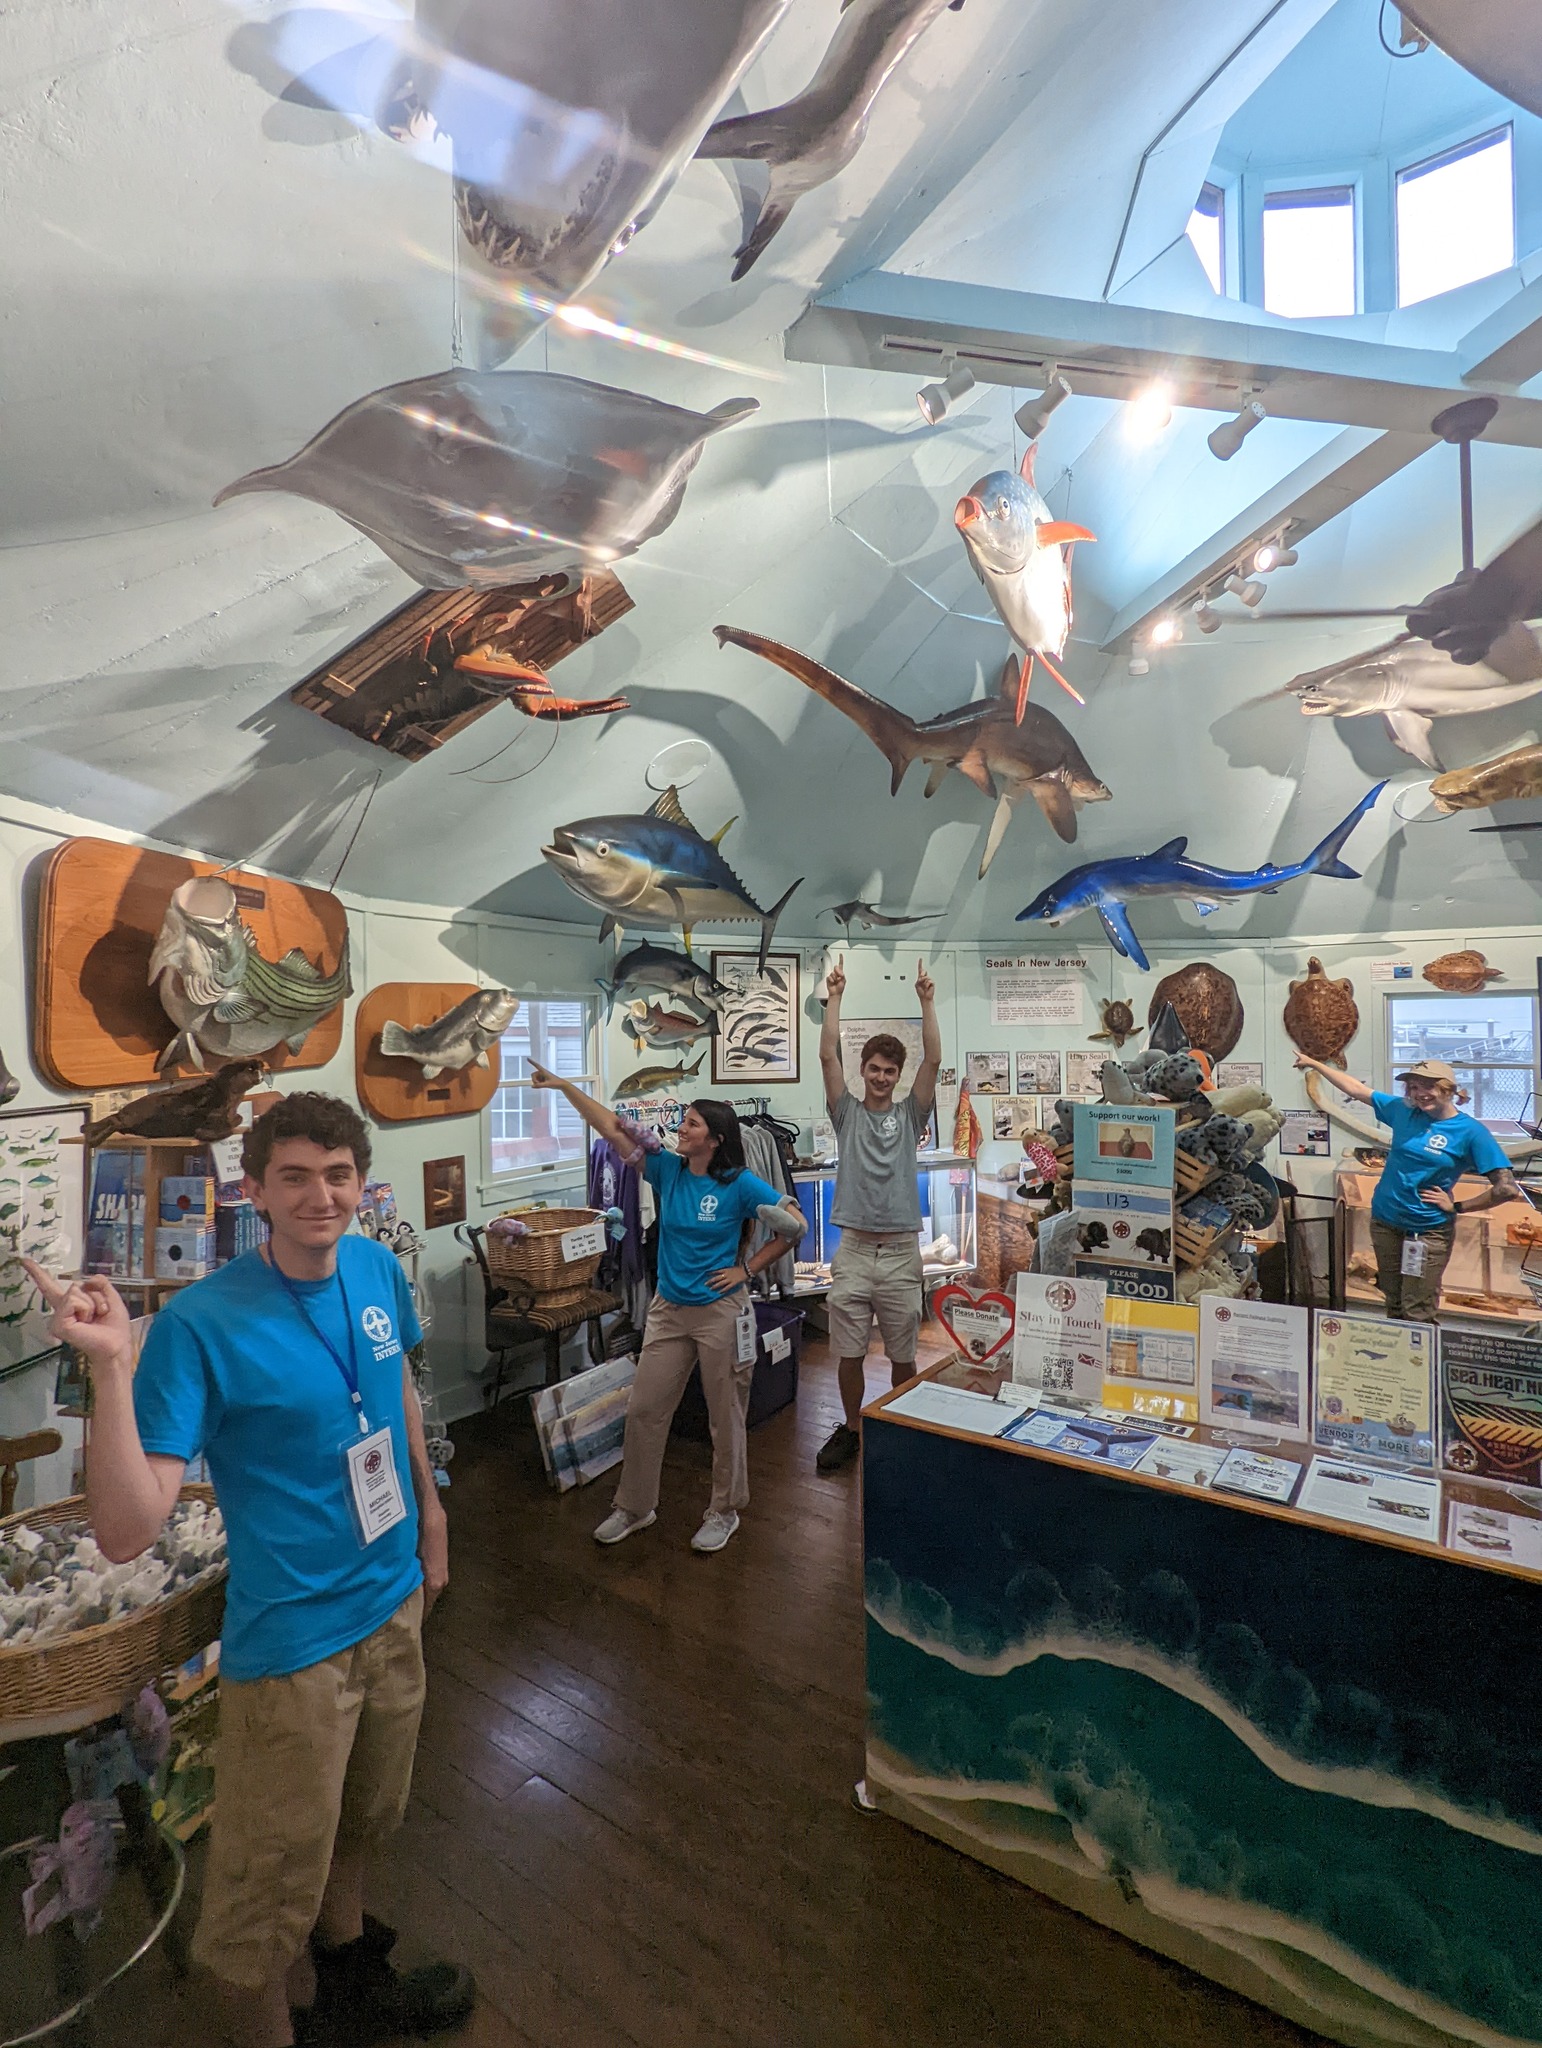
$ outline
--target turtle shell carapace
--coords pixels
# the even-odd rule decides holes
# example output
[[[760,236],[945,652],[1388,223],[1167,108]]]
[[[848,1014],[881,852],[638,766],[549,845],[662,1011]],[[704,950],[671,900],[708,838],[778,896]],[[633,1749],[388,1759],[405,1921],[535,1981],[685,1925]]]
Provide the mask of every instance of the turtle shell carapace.
[[[1100,1017],[1103,1029],[1089,1035],[1093,1042],[1111,1042],[1121,1049],[1127,1039],[1139,1032],[1131,1005],[1122,999],[1100,1000]]]
[[[1308,1056],[1328,1064],[1338,1064],[1357,1031],[1360,1021],[1352,983],[1348,978],[1331,979],[1316,956],[1310,956],[1305,977],[1292,981],[1283,1019],[1288,1036]]]
[[[1234,979],[1220,968],[1202,962],[1189,965],[1163,978],[1152,994],[1147,1022],[1154,1023],[1164,1003],[1171,1003],[1192,1047],[1206,1052],[1213,1061],[1227,1058],[1240,1039],[1244,1018],[1243,1005]]]

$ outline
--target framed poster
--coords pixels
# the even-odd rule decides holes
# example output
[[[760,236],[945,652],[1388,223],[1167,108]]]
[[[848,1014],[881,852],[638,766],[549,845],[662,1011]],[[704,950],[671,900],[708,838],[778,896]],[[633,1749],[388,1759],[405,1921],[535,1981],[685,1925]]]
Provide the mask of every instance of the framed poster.
[[[1315,1387],[1313,1440],[1319,1449],[1349,1456],[1372,1456],[1413,1469],[1432,1469],[1435,1463],[1434,1372],[1435,1331],[1432,1326],[1321,1310],[1315,1312]]]
[[[757,952],[713,951],[710,971],[734,992],[719,1012],[719,1029],[712,1039],[712,1078],[714,1085],[799,1081],[800,961],[798,953],[769,953],[764,972],[759,969]]]
[[[1064,1089],[1067,1096],[1100,1099],[1102,1091],[1101,1071],[1107,1055],[1073,1048],[1065,1053]]]
[[[1020,1096],[1033,1095],[1059,1096],[1061,1089],[1061,1054],[1052,1050],[1018,1051],[1015,1056],[1015,1093]]]
[[[1034,1096],[992,1097],[989,1103],[991,1134],[997,1140],[1020,1141],[1024,1133],[1041,1129],[1046,1107],[1041,1098]]]
[[[85,1147],[65,1140],[82,1138],[89,1109],[83,1103],[38,1111],[0,1111],[0,1368],[54,1348],[47,1332],[47,1310],[18,1262],[23,1254],[59,1276],[79,1273],[83,1261]]]
[[[426,1161],[423,1166],[424,1214],[426,1228],[463,1223],[467,1217],[465,1156],[461,1155]]]
[[[1308,1350],[1308,1311],[1302,1307],[1205,1295],[1199,1300],[1201,1388],[1200,1419],[1207,1424],[1243,1434],[1305,1442],[1310,1437]]]
[[[1010,1067],[1011,1055],[1004,1051],[968,1052],[965,1056],[965,1081],[972,1095],[1009,1095],[1012,1091]]]

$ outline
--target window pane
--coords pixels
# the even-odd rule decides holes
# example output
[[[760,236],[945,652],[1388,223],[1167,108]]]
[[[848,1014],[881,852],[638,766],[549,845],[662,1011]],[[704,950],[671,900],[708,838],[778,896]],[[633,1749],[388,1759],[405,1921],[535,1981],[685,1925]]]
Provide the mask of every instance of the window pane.
[[[1213,290],[1218,294],[1224,293],[1224,195],[1220,189],[1208,183],[1203,187],[1198,201],[1189,219],[1186,232],[1204,268]]]
[[[1515,262],[1515,230],[1511,132],[1509,127],[1397,175],[1398,303],[1407,306],[1508,268]]]
[[[1477,996],[1394,997],[1388,1004],[1390,1061],[1393,1073],[1424,1058],[1443,1060],[1453,1068],[1460,1086],[1472,1096],[1467,1110],[1506,1137],[1523,1137],[1522,1123],[1535,1117],[1536,1051],[1535,999],[1529,995],[1484,993]]]
[[[581,1163],[587,1155],[587,1134],[581,1118],[563,1098],[551,1092],[501,1084],[488,1108],[491,1164],[494,1176],[549,1164]],[[584,1074],[592,1007],[585,1001],[524,999],[501,1041],[502,1077],[505,1084],[528,1076],[532,1060],[558,1074],[573,1078]]]
[[[1355,204],[1352,187],[1339,187],[1272,193],[1265,198],[1263,220],[1264,302],[1266,310],[1290,318],[1344,316],[1356,312]]]

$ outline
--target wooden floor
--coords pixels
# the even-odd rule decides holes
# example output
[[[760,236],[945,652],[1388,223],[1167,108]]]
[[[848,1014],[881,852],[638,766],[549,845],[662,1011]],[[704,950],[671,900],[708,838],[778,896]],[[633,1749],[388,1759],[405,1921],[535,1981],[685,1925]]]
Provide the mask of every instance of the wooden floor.
[[[558,1497],[546,1488],[523,1399],[455,1428],[451,1590],[428,1627],[429,1697],[410,1818],[371,1903],[402,1929],[402,1956],[452,1955],[477,1973],[482,2003],[461,2041],[485,2048],[1017,2048],[1179,2048],[1306,2044],[1313,2038],[887,1819],[860,1817],[847,1802],[861,1765],[864,1687],[857,1473],[818,1476],[813,1454],[839,1416],[833,1373],[818,1345],[806,1356],[799,1402],[751,1435],[752,1506],[723,1554],[697,1558],[687,1546],[709,1493],[707,1447],[672,1443],[657,1526],[612,1551],[596,1548],[589,1534],[609,1505],[609,1481]],[[103,2017],[103,2048],[209,2042],[190,2000],[174,2000],[154,1968]]]

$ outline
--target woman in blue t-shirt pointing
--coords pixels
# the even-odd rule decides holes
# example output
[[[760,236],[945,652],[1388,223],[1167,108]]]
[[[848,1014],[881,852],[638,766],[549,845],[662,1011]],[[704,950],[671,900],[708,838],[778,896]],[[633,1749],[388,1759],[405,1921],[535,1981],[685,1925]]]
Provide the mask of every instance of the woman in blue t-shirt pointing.
[[[1500,1201],[1523,1199],[1499,1143],[1480,1121],[1462,1112],[1455,1071],[1442,1061],[1424,1060],[1394,1077],[1403,1082],[1403,1098],[1375,1090],[1348,1074],[1298,1052],[1295,1067],[1315,1071],[1348,1099],[1366,1103],[1394,1135],[1371,1203],[1371,1225],[1379,1285],[1390,1317],[1434,1324],[1439,1304],[1441,1281],[1453,1247],[1456,1215],[1485,1209]],[[1489,1190],[1459,1203],[1450,1192],[1464,1171],[1487,1177]]]
[[[803,1235],[803,1219],[793,1204],[746,1168],[742,1134],[736,1112],[726,1102],[701,1098],[686,1110],[678,1131],[676,1152],[643,1150],[637,1128],[567,1081],[531,1063],[531,1084],[560,1091],[594,1131],[643,1172],[654,1192],[659,1214],[658,1289],[650,1308],[627,1415],[622,1473],[612,1511],[593,1532],[598,1543],[614,1544],[655,1522],[663,1457],[671,1422],[695,1364],[699,1364],[713,1443],[713,1487],[708,1511],[690,1546],[701,1553],[721,1550],[739,1527],[739,1510],[748,1503],[746,1413],[758,1339],[747,1284],[757,1271],[781,1257],[786,1247],[775,1237],[748,1259],[740,1254],[746,1227],[767,1206],[787,1219],[783,1234]]]

